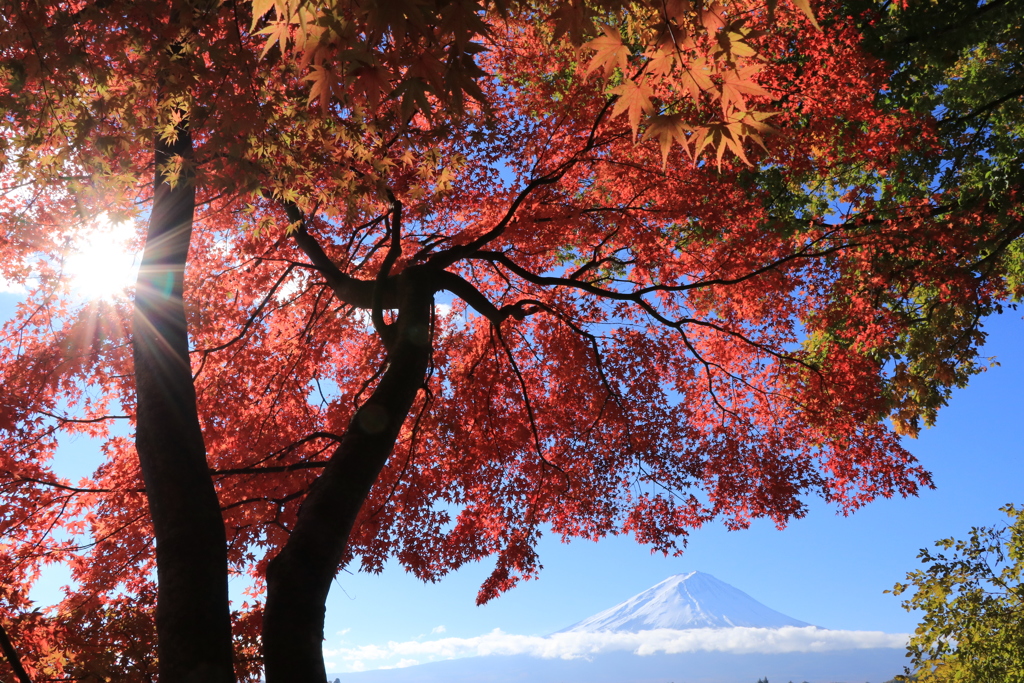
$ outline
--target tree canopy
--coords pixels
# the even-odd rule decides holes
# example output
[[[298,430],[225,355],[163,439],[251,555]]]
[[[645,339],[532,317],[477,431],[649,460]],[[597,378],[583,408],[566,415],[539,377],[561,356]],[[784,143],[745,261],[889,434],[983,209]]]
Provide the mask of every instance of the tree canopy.
[[[944,202],[914,164],[940,170],[948,144],[931,108],[897,102],[893,70],[864,43],[863,15],[837,2],[592,2],[76,2],[6,1],[0,39],[0,107],[4,111],[1,273],[26,291],[2,333],[0,419],[0,620],[32,676],[135,680],[247,680],[322,680],[323,604],[333,576],[343,565],[378,572],[389,556],[426,581],[488,556],[496,563],[478,598],[486,601],[539,571],[535,544],[542,532],[589,539],[625,532],[663,552],[679,552],[688,530],[719,519],[737,529],[760,517],[784,526],[817,495],[849,512],[879,496],[909,495],[931,481],[897,437],[933,415],[948,389],[977,371],[978,317],[1020,291],[1003,258],[1020,235],[1013,178],[998,202]],[[77,246],[102,218],[137,226],[133,248],[146,247],[135,295],[85,299],[65,266]],[[76,433],[102,439],[105,461],[90,479],[68,482],[49,467],[59,439]],[[76,583],[52,612],[33,611],[27,592],[45,562],[68,563]],[[252,576],[254,594],[228,614],[227,572]],[[928,345],[927,329],[947,334]]]
[[[921,624],[910,640],[908,656],[912,657],[912,665],[900,680],[931,682],[1016,682],[1024,680],[1024,622],[1020,615],[1024,609],[1024,513],[1011,504],[1000,509],[1010,519],[1009,523],[992,527],[973,527],[967,540],[943,539],[935,543],[936,550],[922,549],[919,558],[927,567],[907,573],[907,583],[897,583],[893,591],[895,596],[914,591],[902,604],[908,610],[922,610],[924,614]]]
[[[889,257],[883,268],[903,279],[902,293],[886,305],[903,310],[915,321],[894,342],[889,355],[899,368],[888,391],[913,406],[896,423],[912,433],[935,420],[936,410],[948,400],[951,385],[961,386],[977,371],[976,348],[985,335],[980,326],[983,318],[1019,301],[1024,293],[1024,227],[1020,210],[1021,173],[1024,144],[1021,107],[1024,100],[1024,77],[1019,58],[1024,28],[1024,7],[1019,0],[998,0],[991,2],[897,3],[854,0],[847,11],[859,17],[867,49],[885,60],[892,71],[887,89],[878,104],[886,110],[915,112],[932,118],[936,145],[928,151],[910,148],[903,156],[896,172],[869,180],[880,190],[876,210],[904,214],[904,220],[944,222],[975,212],[979,220],[957,232],[947,244],[932,246],[957,259],[957,283],[935,289],[927,280],[916,280],[918,272],[927,267],[919,253],[910,252]],[[948,287],[973,288],[977,294],[966,298],[950,295]]]

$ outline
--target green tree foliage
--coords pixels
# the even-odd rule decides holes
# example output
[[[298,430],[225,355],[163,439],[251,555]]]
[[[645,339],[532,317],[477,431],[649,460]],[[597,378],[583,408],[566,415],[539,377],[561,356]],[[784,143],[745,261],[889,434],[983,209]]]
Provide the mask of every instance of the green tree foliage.
[[[1011,521],[1003,526],[973,528],[967,540],[948,538],[935,542],[937,551],[922,549],[919,557],[927,568],[907,573],[907,584],[897,583],[892,592],[896,595],[914,591],[902,604],[908,610],[922,609],[925,616],[908,644],[913,667],[896,680],[926,683],[1019,683],[1024,679],[1024,509],[1009,505],[1000,508]]]
[[[946,403],[952,387],[965,385],[969,377],[985,368],[976,356],[985,336],[980,327],[983,318],[1019,301],[1024,291],[1024,224],[1018,205],[1024,176],[1024,50],[1024,2],[1020,0],[848,0],[848,13],[857,17],[868,49],[886,62],[892,74],[876,105],[893,113],[930,120],[918,132],[925,144],[903,149],[896,173],[857,167],[835,181],[842,187],[869,185],[877,192],[870,219],[902,219],[909,229],[921,223],[951,224],[959,217],[973,215],[973,223],[956,242],[935,246],[959,257],[959,271],[943,286],[928,285],[918,276],[928,268],[914,251],[893,254],[872,267],[905,281],[900,294],[878,292],[878,305],[913,323],[890,344],[874,350],[880,361],[892,363],[896,371],[885,389],[901,431],[912,434],[934,422],[938,408]],[[950,296],[957,288],[971,290],[970,298]],[[834,336],[840,343],[851,334],[840,327]],[[976,241],[976,248],[964,252],[965,236]]]

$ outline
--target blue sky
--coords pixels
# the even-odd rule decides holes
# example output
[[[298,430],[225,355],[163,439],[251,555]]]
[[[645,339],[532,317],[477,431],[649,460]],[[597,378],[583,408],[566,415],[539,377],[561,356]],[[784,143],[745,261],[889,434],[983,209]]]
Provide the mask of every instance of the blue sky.
[[[944,536],[962,536],[973,526],[1000,522],[999,505],[1022,501],[1019,482],[1024,481],[1024,451],[1018,433],[1024,418],[1020,389],[1024,384],[1024,325],[1020,312],[1011,312],[985,321],[990,337],[983,353],[1001,363],[974,379],[969,388],[956,392],[950,406],[940,413],[938,425],[907,445],[933,474],[937,488],[910,499],[880,500],[847,518],[822,503],[813,501],[808,517],[779,532],[769,523],[755,523],[751,529],[730,533],[716,525],[693,532],[684,556],[664,559],[626,537],[564,545],[555,538],[544,538],[539,549],[544,568],[539,580],[527,582],[486,606],[476,607],[474,595],[490,569],[487,563],[467,567],[436,584],[424,584],[390,564],[381,575],[342,573],[336,581],[327,605],[326,649],[336,649],[447,637],[470,638],[498,629],[511,634],[544,635],[569,625],[644,590],[672,574],[700,570],[740,588],[767,605],[803,621],[831,629],[911,632],[917,619],[903,610],[898,599],[882,593],[918,565],[917,551]],[[74,478],[88,474],[98,462],[96,445],[83,437],[63,447],[56,466],[62,475]],[[42,603],[57,595],[66,574],[57,568],[48,571],[35,594]],[[0,308],[9,308],[15,296],[0,294]]]

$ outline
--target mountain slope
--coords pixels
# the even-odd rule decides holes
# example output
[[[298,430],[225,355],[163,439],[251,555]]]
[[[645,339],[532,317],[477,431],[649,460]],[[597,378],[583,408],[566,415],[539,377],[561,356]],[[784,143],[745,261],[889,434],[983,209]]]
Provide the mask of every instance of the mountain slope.
[[[764,606],[745,593],[706,573],[693,572],[673,576],[617,605],[558,632],[637,631],[661,628],[678,629],[747,627],[766,628],[780,628],[784,626],[804,627],[810,625]]]

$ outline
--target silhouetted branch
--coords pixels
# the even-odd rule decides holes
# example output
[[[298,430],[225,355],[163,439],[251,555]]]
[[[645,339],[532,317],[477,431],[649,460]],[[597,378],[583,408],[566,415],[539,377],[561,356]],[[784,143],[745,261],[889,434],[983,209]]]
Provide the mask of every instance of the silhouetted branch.
[[[19,656],[2,624],[0,624],[0,649],[2,649],[5,657],[18,679],[20,683],[32,683],[32,681],[22,664]]]

